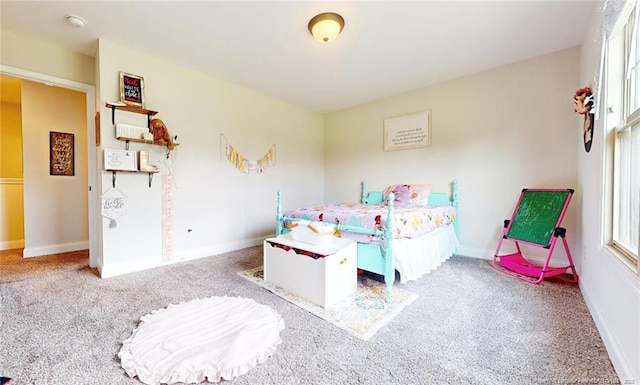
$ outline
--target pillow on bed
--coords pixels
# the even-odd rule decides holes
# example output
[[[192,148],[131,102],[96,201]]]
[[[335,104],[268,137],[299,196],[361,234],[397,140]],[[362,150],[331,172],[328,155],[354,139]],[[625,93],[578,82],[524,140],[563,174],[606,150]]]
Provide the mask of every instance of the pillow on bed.
[[[384,190],[384,203],[387,203],[388,193],[393,192],[395,196],[394,203],[400,205],[413,204],[427,207],[432,186],[431,184],[400,184],[396,185],[391,185]],[[407,190],[408,188],[408,197],[405,197]],[[398,198],[399,194],[401,198]]]
[[[410,194],[410,186],[405,184],[406,185],[393,185],[388,187],[384,192],[384,203],[387,205],[389,192],[394,194],[394,205],[405,205],[411,203]]]
[[[432,184],[413,184],[409,186],[410,198],[411,203],[422,206],[427,206],[428,204],[430,193],[432,188]]]

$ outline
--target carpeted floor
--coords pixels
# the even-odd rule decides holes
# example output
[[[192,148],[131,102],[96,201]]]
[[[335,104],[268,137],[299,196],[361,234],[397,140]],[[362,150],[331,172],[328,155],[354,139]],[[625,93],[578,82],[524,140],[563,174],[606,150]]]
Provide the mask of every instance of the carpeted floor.
[[[174,303],[212,296],[236,296],[253,299],[274,309],[285,319],[285,329],[281,332],[282,343],[271,358],[248,373],[234,380],[232,384],[321,384],[325,385],[364,384],[619,384],[600,337],[576,285],[553,281],[530,285],[492,270],[488,261],[454,257],[428,276],[400,287],[420,296],[367,342],[359,339],[239,276],[238,271],[260,266],[262,262],[262,246],[102,280],[94,269],[89,268],[87,254],[77,253],[24,260],[10,252],[0,252],[0,375],[14,378],[13,384],[75,385],[140,384],[139,380],[129,378],[121,367],[117,355],[123,341],[132,334],[141,316]]]

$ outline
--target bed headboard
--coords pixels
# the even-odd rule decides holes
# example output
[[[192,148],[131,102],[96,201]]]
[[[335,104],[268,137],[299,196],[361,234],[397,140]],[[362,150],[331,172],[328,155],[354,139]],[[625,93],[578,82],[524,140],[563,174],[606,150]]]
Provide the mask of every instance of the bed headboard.
[[[429,195],[428,205],[451,205],[457,207],[458,203],[457,185],[458,183],[456,178],[451,183],[451,193],[445,192],[436,192],[432,191]],[[361,202],[367,204],[381,204],[384,200],[383,191],[367,191],[366,182],[362,181],[362,197]]]
[[[428,204],[431,205],[451,205],[457,208],[458,204],[458,184],[457,179],[453,179],[451,183],[451,194],[444,192],[430,192]]]
[[[374,191],[366,193],[364,192],[365,190],[365,182],[362,182],[363,192],[362,203],[367,204],[379,204],[383,203],[384,198],[383,196],[383,192],[381,191]]]

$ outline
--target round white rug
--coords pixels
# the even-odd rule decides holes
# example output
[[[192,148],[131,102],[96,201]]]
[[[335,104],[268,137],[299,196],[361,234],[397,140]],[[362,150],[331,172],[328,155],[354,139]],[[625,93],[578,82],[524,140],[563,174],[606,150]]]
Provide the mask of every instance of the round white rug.
[[[130,377],[138,376],[144,384],[215,382],[233,379],[244,374],[271,356],[281,341],[279,333],[284,329],[284,322],[281,316],[268,306],[259,304],[251,299],[224,296],[198,299],[157,310],[140,318],[140,323],[131,336],[125,340],[118,354],[122,366]]]

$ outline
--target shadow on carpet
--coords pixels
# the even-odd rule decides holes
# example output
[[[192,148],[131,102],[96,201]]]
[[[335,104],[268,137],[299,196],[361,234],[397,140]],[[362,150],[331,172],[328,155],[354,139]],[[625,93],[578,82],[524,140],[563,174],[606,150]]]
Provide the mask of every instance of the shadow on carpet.
[[[305,310],[363,340],[368,340],[379,330],[392,320],[396,316],[408,305],[416,299],[418,295],[396,287],[393,288],[393,303],[385,303],[385,284],[362,276],[358,276],[358,285],[356,293],[326,309],[279,287],[263,280],[263,266],[255,268],[238,272],[240,276],[257,285],[262,287]]]

